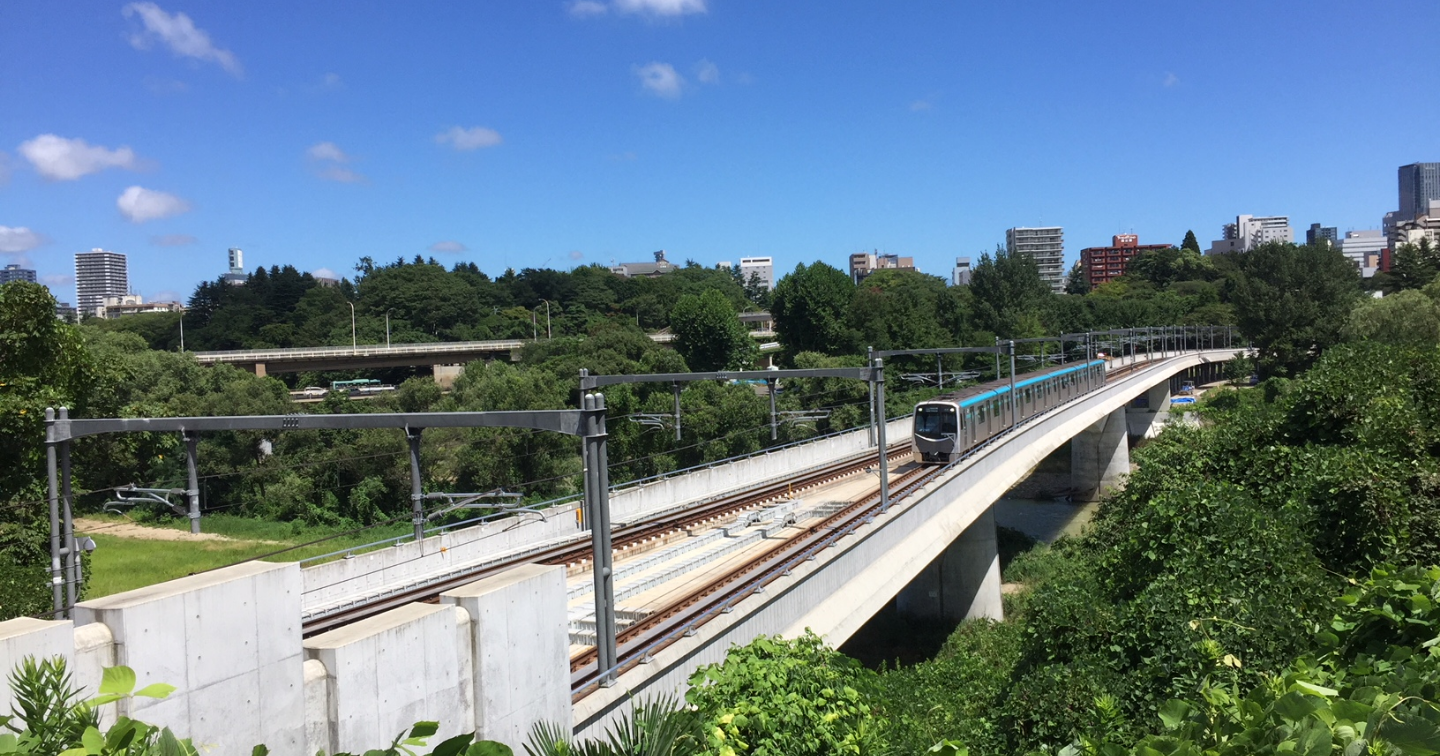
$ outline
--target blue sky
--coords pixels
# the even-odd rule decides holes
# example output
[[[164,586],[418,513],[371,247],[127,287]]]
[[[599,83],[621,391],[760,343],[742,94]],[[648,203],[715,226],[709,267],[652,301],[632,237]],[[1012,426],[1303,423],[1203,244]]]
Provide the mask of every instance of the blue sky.
[[[947,276],[955,257],[992,249],[1011,225],[1063,225],[1068,259],[1119,232],[1137,232],[1143,243],[1178,242],[1190,228],[1207,244],[1237,213],[1288,214],[1298,230],[1316,221],[1346,229],[1373,228],[1396,203],[1396,166],[1440,159],[1440,103],[1432,95],[1440,2],[820,2],[745,0],[631,0],[464,2],[66,2],[5,0],[0,15],[0,263],[29,263],[73,302],[72,253],[98,247],[129,254],[132,289],[149,297],[187,296],[197,282],[223,273],[227,247],[244,248],[247,266],[282,264],[347,273],[361,255],[473,260],[485,271],[647,259],[656,248],[708,265],[749,255],[773,255],[781,272],[818,258],[842,268],[849,253],[872,249],[913,256],[921,270]]]

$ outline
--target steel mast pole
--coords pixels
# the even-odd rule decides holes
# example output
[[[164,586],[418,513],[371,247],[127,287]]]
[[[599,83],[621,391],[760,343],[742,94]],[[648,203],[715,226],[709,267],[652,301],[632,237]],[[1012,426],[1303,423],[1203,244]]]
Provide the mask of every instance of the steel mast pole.
[[[1015,342],[1011,339],[1008,343],[1008,348],[1010,360],[1009,381],[1009,389],[1010,401],[1012,412],[1012,428],[1018,427],[1018,402],[1016,401],[1015,386],[1016,359],[1015,346]]]
[[[877,423],[878,459],[880,482],[881,510],[882,515],[888,510],[889,503],[888,462],[888,447],[886,438],[887,413],[885,409],[885,402],[883,363],[882,358],[875,358],[872,364],[872,381],[876,387],[877,403],[879,422]]]

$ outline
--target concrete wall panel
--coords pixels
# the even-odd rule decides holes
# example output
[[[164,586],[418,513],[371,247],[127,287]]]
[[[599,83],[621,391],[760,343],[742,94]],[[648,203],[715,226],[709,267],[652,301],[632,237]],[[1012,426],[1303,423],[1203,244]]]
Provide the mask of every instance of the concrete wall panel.
[[[456,607],[418,603],[406,605],[304,641],[307,659],[321,663],[327,675],[328,719],[326,750],[359,752],[383,746],[418,721],[434,720],[441,724],[435,741],[470,731],[473,714],[470,649],[457,641],[457,624],[470,625],[469,615]],[[318,709],[318,694],[312,689],[309,701],[296,700],[297,708]]]
[[[114,663],[133,667],[142,685],[159,681],[177,686],[177,691],[165,700],[137,699],[120,703],[120,713],[165,726],[222,752],[245,751],[264,741],[276,755],[301,754],[304,748],[303,687],[300,636],[300,571],[297,565],[251,562],[77,604],[74,615],[79,626],[102,622],[114,636]]]
[[[475,717],[473,726],[479,737],[503,742],[519,751],[534,724],[541,722],[568,723],[570,717],[569,646],[564,568],[559,566],[524,565],[442,594],[441,602],[463,608],[474,619],[469,642],[473,644]]]
[[[56,656],[64,657],[75,674],[73,661],[75,656],[74,627],[70,621],[52,621],[23,617],[0,622],[0,714],[7,715],[11,712],[14,700],[7,682],[12,671],[29,655],[41,660]]]

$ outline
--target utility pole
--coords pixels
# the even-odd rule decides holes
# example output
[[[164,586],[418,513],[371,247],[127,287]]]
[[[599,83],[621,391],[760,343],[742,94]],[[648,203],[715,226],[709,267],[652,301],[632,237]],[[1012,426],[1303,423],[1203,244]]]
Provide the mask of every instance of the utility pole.
[[[355,310],[353,302],[347,302],[350,307],[352,314],[352,352],[358,351],[358,344],[356,334],[356,321]]]

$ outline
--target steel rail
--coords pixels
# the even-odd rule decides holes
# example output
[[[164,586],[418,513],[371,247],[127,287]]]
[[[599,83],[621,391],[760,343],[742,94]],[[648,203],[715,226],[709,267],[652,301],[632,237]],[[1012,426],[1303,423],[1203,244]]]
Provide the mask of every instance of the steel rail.
[[[419,601],[434,603],[443,592],[498,573],[520,563],[570,565],[582,562],[593,557],[588,539],[582,534],[569,542],[523,552],[426,582],[374,597],[368,601],[313,615],[302,621],[302,636],[307,637],[352,623],[405,604]],[[859,473],[876,463],[871,452],[822,466],[794,479],[771,482],[701,502],[696,508],[671,512],[640,520],[614,531],[614,546],[617,551],[656,536],[678,531],[708,520],[724,517],[794,491],[808,488]],[[887,460],[909,455],[909,439],[890,445]]]

